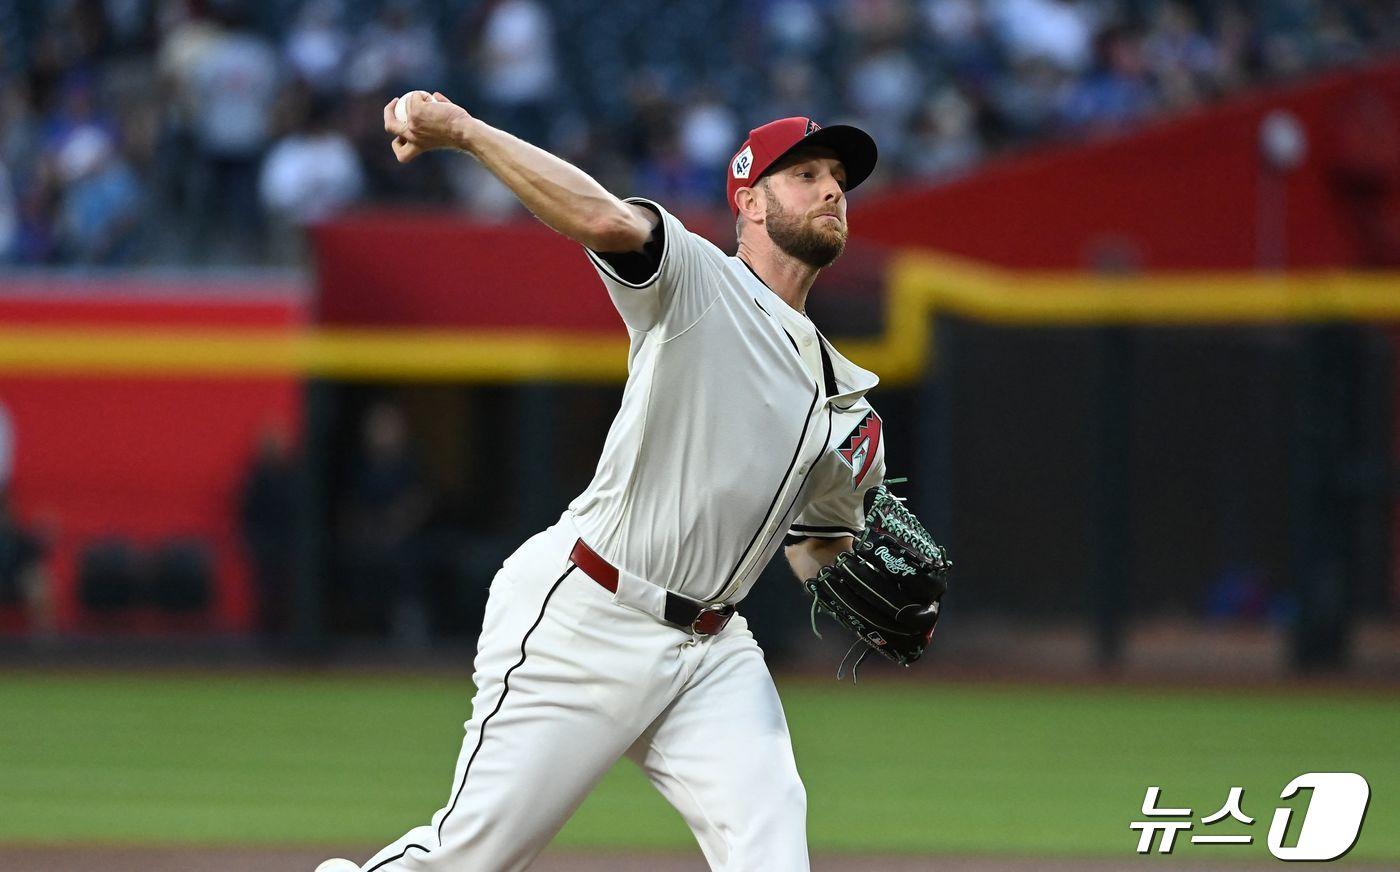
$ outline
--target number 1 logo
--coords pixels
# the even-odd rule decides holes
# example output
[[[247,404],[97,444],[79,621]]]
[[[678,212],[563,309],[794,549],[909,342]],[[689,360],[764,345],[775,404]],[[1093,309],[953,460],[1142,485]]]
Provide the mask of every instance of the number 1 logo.
[[[1356,843],[1368,805],[1370,794],[1368,782],[1360,774],[1340,772],[1314,773],[1299,775],[1286,785],[1279,798],[1288,800],[1305,788],[1311,788],[1313,792],[1300,828],[1296,845],[1286,848],[1283,843],[1293,809],[1276,808],[1268,836],[1268,849],[1277,859],[1293,861],[1328,861],[1342,856]]]

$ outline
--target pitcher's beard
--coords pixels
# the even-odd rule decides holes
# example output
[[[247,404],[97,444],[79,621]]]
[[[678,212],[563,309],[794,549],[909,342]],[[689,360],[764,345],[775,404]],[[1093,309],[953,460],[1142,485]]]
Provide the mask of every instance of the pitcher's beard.
[[[847,229],[842,225],[828,232],[807,223],[804,216],[799,216],[783,208],[774,197],[770,197],[765,219],[769,236],[780,249],[790,256],[816,269],[825,268],[835,261],[843,251],[847,236]]]

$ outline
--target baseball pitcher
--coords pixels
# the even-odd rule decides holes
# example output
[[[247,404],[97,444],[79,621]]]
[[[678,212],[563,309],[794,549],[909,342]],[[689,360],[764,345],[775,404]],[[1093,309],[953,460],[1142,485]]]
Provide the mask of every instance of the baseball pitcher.
[[[473,673],[477,692],[450,790],[440,810],[361,866],[340,859],[323,864],[324,870],[501,872],[526,869],[619,756],[632,759],[689,824],[711,868],[728,872],[801,872],[808,869],[805,797],[775,685],[738,605],[780,546],[819,608],[850,629],[867,648],[906,665],[919,657],[933,633],[949,563],[912,514],[881,485],[886,469],[881,419],[866,397],[878,378],[840,355],[804,313],[817,274],[840,255],[847,237],[847,193],[872,174],[877,145],[860,129],[786,117],[754,129],[728,165],[727,195],[737,228],[737,254],[729,255],[689,230],[661,205],[642,198],[618,199],[578,168],[475,117],[440,94],[413,93],[384,107],[385,127],[400,162],[434,149],[457,149],[480,161],[542,222],[581,245],[629,330],[629,376],[594,477],[553,526],[533,536],[505,561],[492,582]]]

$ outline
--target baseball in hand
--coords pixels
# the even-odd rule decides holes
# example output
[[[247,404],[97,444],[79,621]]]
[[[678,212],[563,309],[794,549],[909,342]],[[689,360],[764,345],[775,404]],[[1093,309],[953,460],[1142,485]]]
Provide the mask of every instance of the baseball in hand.
[[[418,90],[405,93],[398,101],[395,107],[395,114],[398,121],[402,124],[407,124],[408,120],[407,113],[407,104],[409,96],[413,94],[421,95],[422,99],[427,102],[437,102],[435,97],[431,94],[425,91]]]

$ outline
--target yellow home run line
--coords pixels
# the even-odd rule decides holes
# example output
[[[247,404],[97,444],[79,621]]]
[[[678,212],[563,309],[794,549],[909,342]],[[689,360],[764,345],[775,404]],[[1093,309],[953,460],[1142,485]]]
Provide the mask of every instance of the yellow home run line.
[[[0,372],[50,376],[248,377],[301,375],[348,380],[495,382],[618,382],[626,377],[627,341],[621,337],[536,331],[280,329],[0,327]],[[881,375],[886,384],[909,383],[929,366],[931,321],[941,313],[1006,326],[1163,325],[1239,325],[1308,321],[1400,321],[1400,274],[1324,272],[1274,275],[1192,274],[1116,277],[1007,271],[941,257],[902,255],[892,265],[883,332],[878,338],[837,340],[844,353]]]
[[[1400,319],[1400,273],[1317,272],[1299,273],[1178,273],[1118,277],[1088,274],[1005,271],[946,258],[925,256],[902,257],[893,271],[891,308],[911,312],[947,311],[976,320],[999,324],[1037,326],[1110,324],[1175,325],[1249,324],[1298,321],[1379,321]]]
[[[82,328],[14,327],[0,329],[0,372],[43,376],[274,377],[301,375],[349,380],[454,381],[539,381],[612,382],[626,377],[627,342],[616,338],[528,332],[412,330],[362,330],[245,328],[240,330],[188,328]]]

